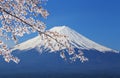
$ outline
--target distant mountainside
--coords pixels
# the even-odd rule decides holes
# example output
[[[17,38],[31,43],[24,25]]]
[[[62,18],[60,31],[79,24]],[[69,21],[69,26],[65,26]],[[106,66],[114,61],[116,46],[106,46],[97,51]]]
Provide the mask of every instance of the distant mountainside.
[[[15,50],[13,53],[14,56],[16,56],[21,59],[20,63],[19,64],[15,64],[14,62],[7,63],[0,57],[1,62],[0,63],[0,78],[75,78],[73,77],[78,78],[119,78],[120,76],[120,63],[119,58],[120,60],[120,54],[116,53],[110,52],[103,53],[98,51],[92,50],[84,50],[84,54],[88,59],[89,57],[89,61],[82,63],[78,60],[77,61],[72,63],[68,61],[66,61],[60,58],[59,53],[47,53],[43,52],[43,54],[41,54],[35,49],[31,49],[29,50]]]

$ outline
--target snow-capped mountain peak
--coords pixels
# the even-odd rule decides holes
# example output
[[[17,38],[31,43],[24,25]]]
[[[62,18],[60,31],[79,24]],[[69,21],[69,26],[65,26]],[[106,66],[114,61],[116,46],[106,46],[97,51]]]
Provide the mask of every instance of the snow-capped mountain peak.
[[[75,46],[82,49],[88,49],[86,50],[94,49],[102,52],[109,51],[115,51],[111,49],[101,45],[95,42],[94,42],[91,40],[87,38],[73,30],[66,26],[61,26],[63,27],[59,26],[57,27],[53,27],[55,28],[50,29],[50,31],[59,32],[60,34],[64,34],[68,36],[70,41],[72,41],[74,45]]]
[[[81,49],[89,50],[93,49],[91,50],[96,50],[102,52],[110,51],[117,52],[117,51],[111,49],[101,45],[87,38],[73,30],[66,26],[56,26],[58,27],[54,27],[48,31],[57,32],[61,34],[63,34],[69,37],[70,38],[68,38],[70,42],[71,40],[71,42],[75,47]],[[32,49],[38,46],[39,44],[40,46],[41,40],[40,36],[38,36],[34,38],[24,42],[16,46],[15,45],[14,51],[16,49],[23,50]]]
[[[59,32],[65,29],[70,29],[66,26],[57,26],[52,28],[49,30],[54,32],[55,31]]]

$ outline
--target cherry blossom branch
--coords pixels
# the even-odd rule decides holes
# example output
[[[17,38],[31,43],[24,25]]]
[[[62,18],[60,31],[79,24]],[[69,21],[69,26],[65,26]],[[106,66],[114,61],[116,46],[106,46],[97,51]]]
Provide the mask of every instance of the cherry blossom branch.
[[[34,26],[28,23],[22,19],[18,17],[17,16],[12,14],[4,9],[3,10],[0,6],[0,9],[2,9],[2,11],[18,19],[22,22],[26,24],[35,29]],[[58,43],[63,46],[65,46],[63,44],[59,42],[59,41],[48,34],[47,34],[44,32],[42,32],[37,29],[36,30],[41,34],[43,34],[53,39]]]

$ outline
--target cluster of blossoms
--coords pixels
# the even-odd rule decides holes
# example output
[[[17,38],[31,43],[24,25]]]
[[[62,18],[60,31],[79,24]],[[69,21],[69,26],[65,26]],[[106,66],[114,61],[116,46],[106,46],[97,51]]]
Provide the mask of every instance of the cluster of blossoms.
[[[0,33],[0,37],[2,37],[6,39],[7,40],[13,40],[16,44],[19,41],[18,38],[24,36],[24,34],[29,34],[34,32],[38,32],[41,37],[42,37],[43,43],[44,45],[50,47],[48,48],[54,51],[61,50],[60,55],[63,59],[66,59],[65,52],[63,49],[67,48],[67,51],[69,55],[71,55],[73,56],[69,58],[73,61],[74,61],[78,58],[83,62],[89,60],[82,55],[84,54],[80,52],[79,51],[77,55],[74,50],[74,49],[71,44],[67,37],[67,36],[59,34],[60,33],[54,32],[46,31],[46,27],[44,23],[41,21],[40,21],[39,17],[47,18],[48,14],[49,15],[48,11],[43,8],[42,5],[45,1],[46,0],[0,0]],[[13,57],[13,55],[11,55],[11,51],[12,52],[2,40],[0,40],[0,55],[4,55],[3,56],[6,62],[9,62],[11,60],[17,63],[20,61],[17,57]]]
[[[20,61],[16,56],[15,58],[12,54],[11,56],[11,50],[7,48],[7,44],[6,46],[1,40],[0,43],[0,56],[1,54],[6,62],[10,62],[10,60],[15,61],[13,62],[18,63]]]
[[[30,34],[32,32],[36,32],[36,31],[40,32],[44,32],[45,30],[45,26],[46,28],[45,24],[37,19],[37,17],[41,15],[42,17],[46,18],[49,14],[42,6],[42,2],[44,1],[38,0],[0,0],[0,20],[1,24],[0,31],[0,37],[2,37],[7,40],[12,40],[16,43],[18,42],[18,38],[16,37],[20,37],[24,36],[25,33]],[[5,43],[1,40],[0,41],[1,45],[0,46],[0,55],[4,55],[3,56],[6,62],[10,62],[8,61],[12,60],[17,63],[19,62],[19,59],[17,57],[13,57],[13,55],[11,55],[11,51],[7,46],[7,44],[3,44]]]

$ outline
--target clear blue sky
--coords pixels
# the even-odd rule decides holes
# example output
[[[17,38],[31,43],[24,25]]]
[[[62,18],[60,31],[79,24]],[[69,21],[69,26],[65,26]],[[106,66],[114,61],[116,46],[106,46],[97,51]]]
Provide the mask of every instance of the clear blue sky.
[[[48,27],[48,29],[54,26],[62,25],[66,25],[80,33],[85,36],[96,42],[111,48],[118,50],[120,50],[120,0],[49,0],[47,3],[46,8],[50,13],[50,15],[47,20],[44,20]]]

